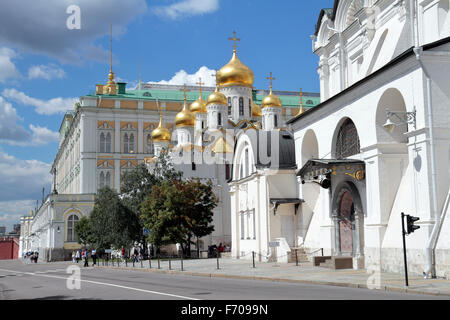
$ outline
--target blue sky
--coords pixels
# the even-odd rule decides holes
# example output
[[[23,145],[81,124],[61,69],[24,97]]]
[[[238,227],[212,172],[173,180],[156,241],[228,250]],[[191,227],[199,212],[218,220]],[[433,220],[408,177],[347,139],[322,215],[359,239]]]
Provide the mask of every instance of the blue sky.
[[[271,71],[276,78],[273,89],[319,92],[319,80],[316,70],[318,59],[311,51],[311,39],[321,8],[333,7],[333,0],[302,1],[298,0],[94,0],[46,0],[45,6],[34,0],[2,0],[0,6],[0,181],[0,224],[9,227],[34,206],[35,199],[41,199],[42,185],[49,191],[51,179],[47,171],[58,149],[57,134],[65,108],[72,108],[75,100],[82,95],[94,92],[96,83],[106,83],[109,69],[109,22],[113,23],[114,70],[116,77],[132,86],[138,82],[139,60],[142,64],[142,81],[147,82],[169,81],[173,83],[209,73],[227,63],[232,56],[232,42],[227,40],[235,31],[241,40],[237,45],[239,58],[255,72],[255,88],[267,88],[269,82],[265,79]],[[80,30],[68,30],[66,22],[70,15],[66,11],[70,5],[80,6]]]

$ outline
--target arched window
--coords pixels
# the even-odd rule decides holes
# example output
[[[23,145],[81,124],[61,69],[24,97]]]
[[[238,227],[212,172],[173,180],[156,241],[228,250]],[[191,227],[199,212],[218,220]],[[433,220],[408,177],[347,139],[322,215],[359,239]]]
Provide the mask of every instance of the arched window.
[[[274,127],[277,128],[278,126],[278,119],[277,115],[274,115]]]
[[[242,97],[240,97],[239,100],[239,116],[244,116],[244,101]]]
[[[128,135],[126,132],[123,137],[123,152],[125,153],[129,153],[129,142]]]
[[[108,132],[106,136],[105,151],[107,153],[111,153],[112,148],[111,145],[111,133]]]
[[[351,156],[360,153],[360,142],[357,130],[352,120],[348,119],[342,124],[339,130],[337,137],[336,144],[336,159],[343,159]]]
[[[135,152],[134,141],[134,135],[132,132],[129,137],[129,153],[133,153]]]
[[[79,219],[77,215],[72,214],[72,215],[69,216],[67,220],[67,236],[66,238],[67,242],[77,242],[78,240],[75,229],[75,226]]]
[[[249,170],[250,165],[249,160],[249,152],[248,147],[245,151],[245,176],[249,176],[250,168]]]
[[[111,188],[111,176],[110,172],[108,172],[106,173],[105,182],[105,186]]]
[[[218,116],[218,121],[217,125],[220,126],[222,126],[222,115],[219,111]]]
[[[252,117],[252,106],[251,99],[249,99],[249,117]]]
[[[105,187],[105,176],[103,170],[100,174],[100,181],[99,188],[101,188]]]
[[[231,115],[232,107],[231,99],[232,98],[228,97],[228,115]]]
[[[105,152],[106,148],[105,147],[105,136],[103,132],[100,135],[100,151],[101,153]]]

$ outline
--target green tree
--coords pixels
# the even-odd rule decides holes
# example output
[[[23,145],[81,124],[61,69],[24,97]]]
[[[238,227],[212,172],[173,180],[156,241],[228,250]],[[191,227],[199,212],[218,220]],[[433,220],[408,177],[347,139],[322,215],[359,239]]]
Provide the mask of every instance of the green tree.
[[[93,240],[92,233],[90,226],[90,221],[88,217],[84,216],[75,224],[75,231],[77,235],[78,239],[78,243],[81,244],[86,247],[87,246],[91,244],[92,244]]]
[[[140,241],[141,229],[138,217],[126,206],[122,202],[118,194],[114,191],[108,188],[103,188],[99,190],[93,210],[90,217],[90,228],[92,235],[92,243],[98,250],[107,249],[113,247],[117,249],[124,247],[129,247],[136,241]]]
[[[152,189],[152,193],[148,196],[143,205],[141,217],[145,227],[151,230],[148,240],[159,248],[162,244],[173,243],[179,243],[182,247],[183,253],[190,255],[190,246],[194,237],[202,237],[211,234],[215,228],[211,225],[213,213],[216,203],[212,188],[211,181],[207,184],[203,184],[198,180],[192,180],[184,181],[175,179],[171,181],[165,181],[159,185],[155,185]]]

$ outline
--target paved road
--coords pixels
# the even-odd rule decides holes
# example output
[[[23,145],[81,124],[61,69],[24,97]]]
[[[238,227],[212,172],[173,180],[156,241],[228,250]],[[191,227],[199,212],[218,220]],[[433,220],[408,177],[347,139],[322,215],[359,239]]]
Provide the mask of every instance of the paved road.
[[[141,300],[305,300],[316,299],[337,300],[348,299],[352,300],[367,299],[385,300],[408,299],[448,299],[448,297],[439,297],[420,295],[393,293],[374,290],[346,288],[330,286],[266,281],[232,279],[210,278],[192,276],[133,271],[89,268],[81,268],[81,289],[69,290],[67,286],[67,278],[71,275],[67,273],[68,264],[60,263],[48,264],[26,265],[19,261],[0,262],[0,299],[46,299],[50,300],[71,299]]]

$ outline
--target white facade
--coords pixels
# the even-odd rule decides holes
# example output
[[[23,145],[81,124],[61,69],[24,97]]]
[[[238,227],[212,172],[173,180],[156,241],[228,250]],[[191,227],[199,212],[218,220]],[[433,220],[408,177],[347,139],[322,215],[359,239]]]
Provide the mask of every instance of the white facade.
[[[349,165],[332,169],[331,180],[332,186],[329,191],[310,183],[300,184],[299,197],[305,200],[300,210],[309,226],[301,236],[304,247],[310,249],[325,248],[327,254],[342,255],[341,207],[346,189],[353,197],[354,213],[351,254],[354,258],[354,267],[379,268],[386,271],[403,272],[401,212],[420,218],[420,229],[407,238],[409,271],[420,274],[429,268],[428,248],[434,249],[437,276],[446,276],[450,269],[450,249],[447,208],[443,207],[449,194],[450,142],[450,82],[447,75],[450,71],[450,27],[449,1],[340,1],[334,11],[322,14],[313,49],[320,58],[319,68],[322,104],[289,122],[295,134],[296,162],[299,170],[311,159],[346,159],[361,160],[361,168]],[[340,129],[351,120],[359,138],[359,151],[340,158],[338,154]],[[415,112],[415,123],[397,125],[392,133],[383,128],[387,118],[387,110],[394,112]],[[430,125],[434,133],[434,148],[437,208],[433,204],[433,172]],[[441,227],[435,238],[436,246],[430,245],[434,226]],[[418,15],[411,15],[416,4]],[[392,122],[399,122],[398,118],[392,117]],[[364,174],[356,176],[358,170]]]

